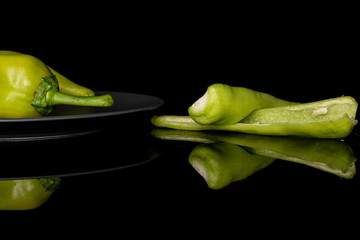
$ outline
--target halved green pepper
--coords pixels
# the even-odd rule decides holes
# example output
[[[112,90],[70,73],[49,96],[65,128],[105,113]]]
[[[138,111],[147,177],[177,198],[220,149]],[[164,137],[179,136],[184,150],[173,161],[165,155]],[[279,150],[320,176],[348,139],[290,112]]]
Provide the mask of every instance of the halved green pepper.
[[[42,179],[31,179],[9,180],[0,181],[0,210],[29,210],[37,208],[47,201],[48,199],[60,185],[61,179],[59,178],[46,178]]]
[[[16,54],[0,55],[0,118],[27,118],[45,116],[51,113],[55,105],[60,104],[84,106],[93,106],[104,107],[111,106],[113,102],[112,96],[108,94],[101,96],[92,96],[88,97],[82,96],[74,96],[59,92],[59,87],[57,79],[46,65],[40,60],[30,55]]]
[[[351,132],[354,126],[357,124],[356,115],[358,104],[355,99],[349,96],[344,96],[315,102],[279,107],[259,109],[250,114],[239,123],[219,125],[211,124],[198,124],[189,116],[173,116],[169,115],[161,116],[154,116],[151,120],[154,125],[158,127],[164,127],[182,130],[216,130],[231,131],[264,135],[295,136],[319,138],[342,138],[348,136]]]
[[[209,86],[205,94],[192,105],[188,110],[189,114],[196,123],[203,124],[233,124],[239,122],[255,110],[264,108],[284,106],[296,104],[296,103],[280,99],[266,93],[256,91],[242,87],[235,87],[224,84],[218,84],[220,83]]]

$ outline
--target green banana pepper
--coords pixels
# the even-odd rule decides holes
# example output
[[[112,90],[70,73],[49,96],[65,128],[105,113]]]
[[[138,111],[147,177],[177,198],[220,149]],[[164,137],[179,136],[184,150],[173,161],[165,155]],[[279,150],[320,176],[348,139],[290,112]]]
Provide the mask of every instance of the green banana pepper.
[[[55,105],[61,104],[83,106],[92,106],[105,107],[110,106],[114,103],[111,95],[107,94],[100,96],[75,96],[59,92],[59,85],[56,77],[46,65],[40,60],[30,55],[18,54],[4,54],[0,56],[0,118],[27,118],[45,116],[51,113]]]
[[[299,104],[288,106],[260,109],[253,112],[239,123],[219,125],[211,124],[198,124],[189,116],[172,116],[168,115],[162,116],[154,116],[151,120],[153,124],[158,127],[163,127],[181,130],[216,130],[231,131],[254,134],[266,135],[293,136],[320,138],[342,138],[348,136],[358,121],[355,120],[358,104],[354,98],[347,96],[309,103]]]
[[[233,124],[238,122],[243,119],[255,110],[264,108],[284,106],[298,104],[294,102],[291,102],[280,99],[268,94],[241,87],[234,87],[224,84],[214,84],[209,86],[205,94],[192,105],[188,110],[189,114],[196,123],[203,124]]]
[[[0,210],[29,210],[34,209],[39,207],[49,199],[49,198],[60,185],[61,179],[59,178],[46,178],[42,179],[32,179],[12,180],[8,180],[0,181]]]
[[[92,90],[83,86],[77,84],[73,82],[50,67],[48,65],[48,67],[54,76],[55,74],[57,81],[58,79],[59,87],[59,91],[62,93],[68,94],[76,96],[93,96],[96,94]],[[22,53],[11,51],[4,50],[0,50],[0,55],[7,55],[22,54]]]

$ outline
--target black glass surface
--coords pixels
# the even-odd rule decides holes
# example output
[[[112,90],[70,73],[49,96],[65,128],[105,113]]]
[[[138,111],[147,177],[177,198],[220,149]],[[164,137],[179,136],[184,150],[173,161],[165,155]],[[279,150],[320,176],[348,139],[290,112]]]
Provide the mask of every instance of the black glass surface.
[[[2,181],[39,178],[58,177],[62,180],[60,185],[45,203],[33,210],[21,211],[1,210],[0,214],[10,219],[21,217],[36,218],[62,218],[70,216],[86,222],[91,218],[100,225],[114,223],[110,215],[130,229],[140,225],[151,226],[147,223],[156,216],[155,226],[188,217],[188,223],[204,222],[209,221],[219,226],[223,224],[222,218],[226,218],[227,224],[234,224],[230,217],[235,215],[256,222],[260,219],[270,221],[273,215],[285,216],[290,219],[306,216],[310,213],[319,218],[337,211],[357,211],[359,175],[355,173],[349,179],[334,173],[291,161],[275,159],[257,170],[249,173],[246,167],[237,171],[240,175],[245,174],[245,178],[229,183],[217,185],[216,189],[208,185],[204,178],[204,174],[191,163],[190,156],[199,147],[213,147],[220,165],[228,159],[220,154],[225,152],[213,144],[227,145],[238,148],[233,139],[242,139],[242,150],[253,155],[252,142],[262,142],[262,136],[233,135],[225,133],[200,133],[172,132],[167,130],[154,128],[148,120],[154,112],[130,115],[126,119],[116,118],[99,123],[99,127],[91,132],[55,139],[1,143],[0,147],[3,154],[0,172]],[[354,158],[358,158],[360,139],[356,131],[344,140],[326,140],[324,145],[335,143],[348,148],[346,152]],[[282,139],[286,142],[298,142],[306,148],[311,148],[314,140]],[[215,163],[215,174],[220,174],[220,178],[227,178],[232,174],[223,169],[217,172]],[[308,150],[298,148],[303,156]],[[328,159],[319,159],[325,166]],[[336,163],[328,165],[337,169]],[[74,219],[69,219],[70,224],[75,224]],[[275,141],[271,137],[263,137]],[[240,155],[238,161],[243,160]]]
[[[202,148],[220,152],[223,147],[246,154],[265,153],[249,144],[231,146],[223,139],[220,146],[214,145],[220,138],[197,136],[198,141],[168,140],[158,138],[150,120],[153,115],[171,114],[186,115],[188,107],[205,93],[207,86],[214,83],[223,83],[261,91],[289,101],[307,102],[348,95],[359,101],[357,51],[354,20],[340,17],[337,12],[318,10],[315,15],[327,12],[330,16],[311,19],[307,11],[292,17],[294,8],[281,11],[286,17],[267,9],[260,14],[257,6],[249,16],[243,18],[246,8],[221,18],[218,11],[205,11],[202,7],[190,15],[186,9],[178,14],[160,9],[166,16],[160,16],[147,9],[140,14],[138,5],[130,16],[122,19],[111,19],[124,14],[108,14],[103,22],[88,10],[93,22],[74,14],[79,24],[63,24],[64,14],[51,16],[62,25],[49,29],[39,28],[40,21],[27,27],[33,31],[42,30],[37,34],[26,35],[17,24],[17,42],[3,43],[0,47],[37,56],[47,64],[73,81],[97,91],[141,94],[162,99],[165,103],[158,109],[111,116],[77,119],[59,119],[52,121],[24,122],[20,125],[6,120],[4,127],[0,127],[0,153],[0,179],[7,181],[18,179],[24,180],[54,176],[61,178],[61,183],[48,200],[36,209],[25,211],[0,211],[3,232],[13,227],[12,234],[48,238],[76,236],[82,238],[97,235],[101,239],[135,237],[163,237],[167,239],[196,237],[201,239],[211,236],[223,239],[236,238],[282,237],[287,239],[330,236],[344,238],[350,235],[358,235],[358,222],[360,211],[360,174],[356,173],[350,178],[292,161],[276,159],[240,180],[212,189],[204,179],[205,174],[201,166],[194,167],[188,159]],[[354,158],[359,159],[359,125],[349,137],[335,141],[351,150]],[[306,149],[315,150],[310,143],[301,143]],[[333,149],[332,159],[341,152]],[[4,33],[3,42],[11,36]],[[61,107],[54,110],[60,112],[65,108]],[[42,236],[44,231],[52,233]],[[207,13],[206,18],[199,13]]]

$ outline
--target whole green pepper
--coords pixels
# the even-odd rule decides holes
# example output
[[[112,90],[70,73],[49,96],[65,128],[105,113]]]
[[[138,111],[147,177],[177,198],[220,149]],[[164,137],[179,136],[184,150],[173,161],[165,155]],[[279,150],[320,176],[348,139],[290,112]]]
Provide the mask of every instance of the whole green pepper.
[[[8,180],[0,181],[0,210],[29,210],[37,208],[47,201],[48,199],[59,186],[61,179],[59,178],[46,178],[44,179],[30,179],[12,180]]]
[[[354,98],[347,96],[309,103],[281,107],[267,108],[254,111],[242,121],[238,123],[222,125],[200,124],[196,123],[190,116],[154,116],[151,120],[154,125],[158,127],[164,127],[182,130],[222,130],[264,135],[295,136],[321,138],[342,138],[348,136],[357,122],[355,119],[358,105]]]
[[[95,106],[104,107],[111,106],[113,102],[112,96],[108,94],[101,96],[92,96],[88,97],[80,96],[76,96],[60,93],[57,79],[46,65],[41,61],[33,56],[20,54],[10,54],[6,55],[0,55],[0,118],[27,118],[45,116],[51,113],[55,105],[60,104],[83,106]]]
[[[62,93],[68,94],[76,96],[94,96],[95,94],[92,90],[85,87],[79,85],[73,82],[67,78],[48,66],[48,67],[54,76],[55,74],[57,81],[58,79],[59,87],[59,91]],[[0,55],[7,55],[22,54],[17,52],[4,50],[0,50]]]
[[[243,119],[255,110],[264,108],[284,106],[296,104],[296,103],[283,100],[268,94],[264,93],[241,87],[234,87],[224,84],[214,84],[209,86],[205,94],[192,105],[188,110],[189,114],[196,123],[203,124],[233,124],[238,122]]]

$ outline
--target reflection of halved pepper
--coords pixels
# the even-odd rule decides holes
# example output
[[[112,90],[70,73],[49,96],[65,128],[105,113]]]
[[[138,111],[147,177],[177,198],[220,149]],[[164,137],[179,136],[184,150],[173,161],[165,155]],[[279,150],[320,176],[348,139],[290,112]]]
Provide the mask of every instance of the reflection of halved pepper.
[[[54,191],[59,185],[62,179],[58,178],[46,178],[44,179],[32,179],[14,180],[10,180],[0,181],[0,210],[28,210],[37,208],[47,201],[49,197],[53,194]]]
[[[68,94],[76,96],[95,96],[94,92],[90,89],[79,85],[73,82],[67,78],[48,66],[48,67],[55,76],[58,81],[59,85],[59,91],[62,93]],[[22,54],[17,52],[11,51],[0,50],[0,55],[7,55]]]
[[[230,183],[242,180],[248,177],[254,173],[270,165],[276,158],[272,158],[249,153],[239,146],[226,143],[211,143],[209,144],[200,145],[194,148],[189,157],[189,162],[195,169],[205,180],[207,183],[209,188],[214,189],[220,189],[230,184]]]
[[[21,54],[0,54],[0,118],[22,118],[39,117],[43,115],[47,115],[51,113],[55,105],[60,104],[83,106],[95,106],[102,107],[111,106],[113,102],[112,96],[108,94],[101,96],[92,96],[88,97],[82,96],[74,96],[59,92],[59,87],[57,79],[46,65],[41,61],[33,56]]]
[[[334,174],[347,179],[353,178],[356,173],[356,168],[355,163],[356,159],[350,146],[343,142],[338,140],[318,139],[310,139],[283,137],[263,136],[238,133],[222,133],[187,131],[156,129],[151,132],[155,137],[168,140],[174,140],[191,141],[207,143],[222,142],[230,144],[239,145],[254,155],[260,155],[266,157],[280,159],[303,164]]]

